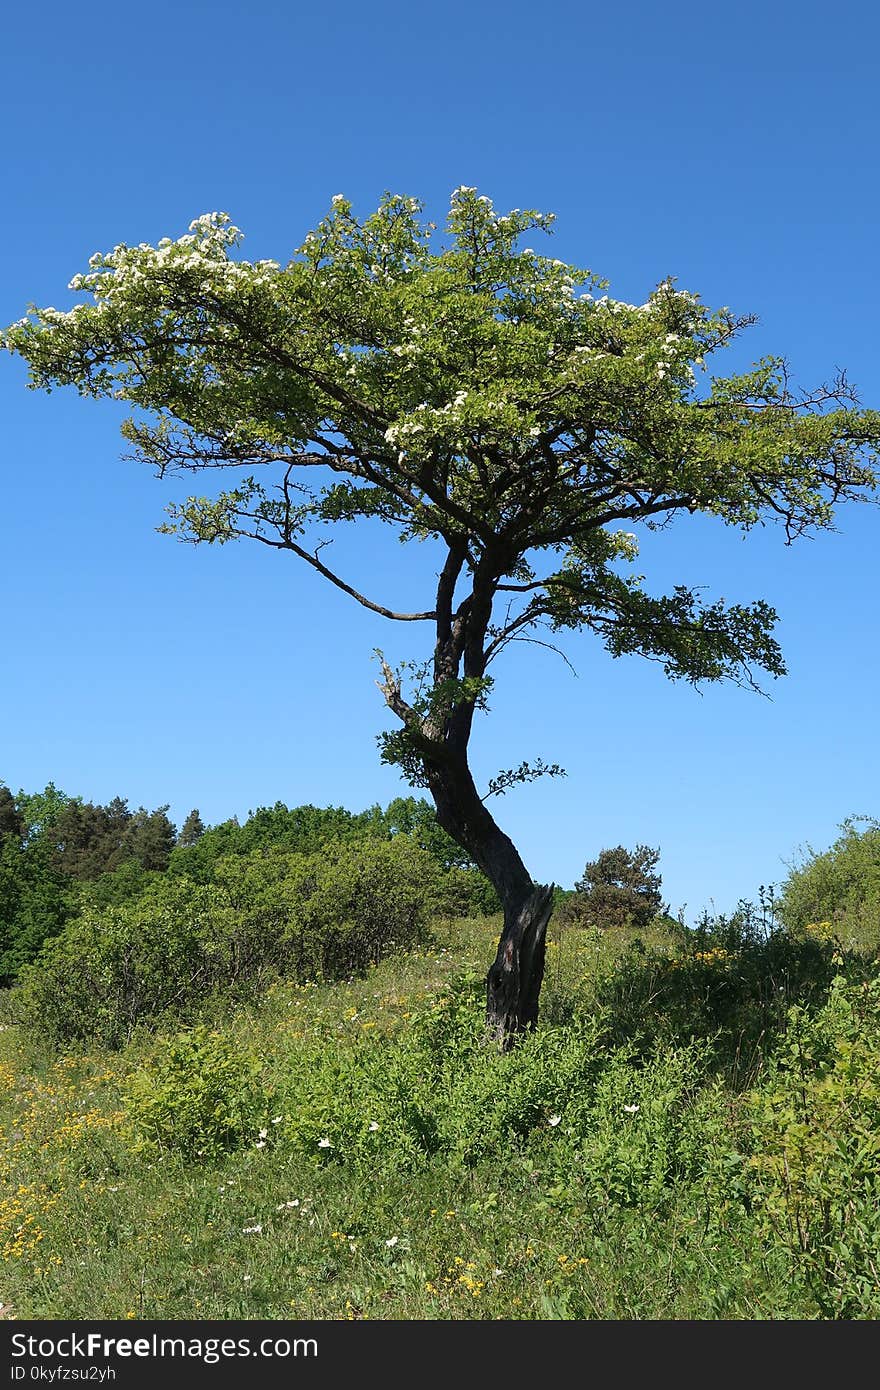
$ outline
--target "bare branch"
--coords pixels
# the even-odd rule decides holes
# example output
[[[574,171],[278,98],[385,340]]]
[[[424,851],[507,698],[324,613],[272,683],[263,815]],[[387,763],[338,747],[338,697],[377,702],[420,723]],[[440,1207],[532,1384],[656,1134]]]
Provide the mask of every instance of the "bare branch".
[[[537,645],[554,653],[562,659],[574,677],[578,679],[578,673],[569,659],[559,647],[552,643],[533,637],[528,637],[510,632],[503,640],[495,644],[491,659],[495,658],[504,647],[513,642],[522,642]]]
[[[434,610],[415,613],[400,613],[372,601],[344,581],[321,562],[316,554],[312,554],[288,538],[276,541],[258,532],[250,531],[243,531],[238,534],[258,541],[272,548],[290,550],[315,569],[338,588],[372,611],[392,620],[405,622],[433,620],[437,617]]]

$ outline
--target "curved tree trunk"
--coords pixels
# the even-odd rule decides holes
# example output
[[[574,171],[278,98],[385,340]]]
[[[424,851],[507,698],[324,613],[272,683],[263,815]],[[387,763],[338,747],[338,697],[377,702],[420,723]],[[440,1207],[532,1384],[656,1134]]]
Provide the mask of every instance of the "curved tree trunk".
[[[512,1047],[518,1034],[534,1027],[537,1021],[539,995],[544,974],[546,933],[553,906],[553,885],[534,886],[519,905],[506,908],[504,925],[495,960],[487,975],[487,1026],[491,1036],[507,1051]]]
[[[511,840],[498,826],[479,797],[465,760],[426,770],[440,825],[467,851],[497,889],[504,911],[504,924],[495,959],[487,975],[487,1031],[506,1051],[511,1048],[520,1034],[536,1026],[539,998],[544,973],[546,933],[553,906],[553,887],[535,885]]]

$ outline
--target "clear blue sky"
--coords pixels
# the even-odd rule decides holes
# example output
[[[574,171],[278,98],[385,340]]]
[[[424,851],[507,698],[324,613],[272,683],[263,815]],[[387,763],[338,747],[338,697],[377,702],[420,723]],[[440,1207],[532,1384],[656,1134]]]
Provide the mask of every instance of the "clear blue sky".
[[[420,196],[441,221],[452,187],[473,184],[503,207],[536,207],[559,216],[551,253],[609,277],[612,295],[638,302],[667,274],[711,302],[760,315],[743,353],[785,353],[799,382],[815,384],[845,366],[866,404],[880,405],[878,14],[874,4],[742,3],[732,6],[447,0],[440,8],[401,3],[173,3],[88,9],[52,1],[11,7],[4,19],[3,217],[0,322],[18,319],[29,302],[69,306],[68,281],[96,249],[183,233],[194,215],[222,208],[246,231],[244,255],[284,260],[341,191],[365,214],[387,190]],[[362,807],[408,790],[379,760],[373,736],[392,722],[374,685],[373,647],[416,657],[413,631],[384,624],[287,558],[241,546],[195,550],[155,534],[171,494],[142,468],[119,461],[122,408],[26,391],[21,363],[0,359],[3,477],[0,554],[3,612],[0,779],[35,791],[51,779],[70,794],[170,807],[178,824],[194,805],[210,823],[277,800]],[[650,539],[644,568],[656,589],[686,580],[733,601],[764,597],[775,606],[790,673],[765,700],[735,688],[668,685],[660,669],[633,658],[614,662],[587,636],[567,645],[578,679],[553,655],[522,646],[498,669],[492,716],[478,725],[473,763],[483,777],[537,754],[566,766],[569,778],[515,790],[494,806],[536,878],[570,884],[604,845],[659,845],[665,897],[691,919],[707,904],[722,910],[783,876],[799,845],[827,846],[844,816],[880,813],[877,723],[880,511],[862,506],[841,514],[839,532],[785,549],[778,531],[739,535],[699,521]],[[432,557],[363,533],[347,553],[353,576],[370,576],[383,601],[430,590]]]

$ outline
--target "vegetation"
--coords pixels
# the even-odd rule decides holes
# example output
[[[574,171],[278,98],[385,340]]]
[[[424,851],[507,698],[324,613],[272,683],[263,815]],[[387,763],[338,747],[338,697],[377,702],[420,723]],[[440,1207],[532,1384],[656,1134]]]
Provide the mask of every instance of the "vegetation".
[[[880,823],[870,818],[862,818],[866,828],[859,832],[857,818],[850,818],[840,827],[841,833],[834,845],[825,852],[806,851],[800,865],[793,867],[785,885],[779,908],[782,919],[793,932],[815,933],[818,929],[830,938],[837,936],[851,945],[865,937],[871,939],[875,923],[880,915]]]
[[[179,893],[180,903],[194,901],[193,885],[215,886],[215,898],[229,892],[237,869],[224,861],[257,858],[264,878],[285,878],[285,856],[313,856],[331,844],[337,860],[345,844],[399,841],[413,851],[412,872],[422,871],[424,907],[465,914],[496,911],[499,904],[491,885],[438,824],[432,809],[426,801],[399,797],[384,810],[376,805],[356,815],[342,808],[286,807],[281,803],[252,812],[242,826],[234,819],[206,829],[197,810],[191,811],[178,835],[167,816],[167,807],[129,812],[126,800],[116,797],[105,807],[63,793],[51,783],[42,793],[14,795],[0,782],[0,984],[10,984],[64,926],[83,916],[83,927],[54,953],[60,963],[76,939],[97,939],[105,919],[111,936],[128,930],[134,941],[138,934],[136,901],[156,904],[169,899],[170,879],[188,883]],[[401,930],[390,879],[387,919]],[[368,945],[358,949],[374,950],[375,932],[354,915]],[[360,906],[370,901],[375,919],[378,905],[367,893]],[[209,976],[222,971],[219,956]],[[406,850],[386,862],[404,861]],[[105,916],[110,907],[121,911]],[[406,931],[398,940],[411,939]]]
[[[487,1013],[492,1032],[507,1046],[537,1019],[553,890],[536,886],[519,854],[485,806],[487,797],[561,767],[523,758],[477,789],[467,760],[475,713],[486,709],[499,655],[540,628],[595,633],[613,657],[635,653],[660,662],[669,676],[697,683],[784,673],[768,603],[703,603],[697,588],[678,583],[669,595],[649,595],[636,571],[637,533],[700,512],[746,532],[765,521],[781,524],[788,541],[832,525],[834,505],[875,488],[880,415],[860,409],[844,376],[808,392],[794,389],[783,359],[770,356],[737,375],[702,377],[710,361],[753,322],[663,281],[641,306],[610,299],[598,276],[521,246],[523,235],[549,230],[552,218],[531,210],[501,214],[472,187],[452,193],[445,245],[438,247],[417,199],[389,194],[362,223],[342,194],[288,264],[235,258],[241,235],[225,214],[204,214],[183,237],[96,254],[69,287],[87,298],[69,310],[36,309],[5,332],[2,345],[26,359],[34,387],[72,386],[84,396],[125,400],[135,411],[122,430],[138,456],[165,473],[237,470],[240,475],[213,497],[194,495],[172,509],[166,529],[193,543],[223,544],[243,537],[296,557],[363,606],[397,623],[431,625],[423,658],[394,670],[380,654],[383,696],[397,723],[380,741],[382,757],[431,794],[442,827],[495,886],[505,916],[488,984]],[[327,529],[365,519],[391,526],[402,540],[430,541],[429,594],[399,612],[356,589],[326,562]]]
[[[660,851],[640,844],[633,852],[622,846],[601,851],[597,859],[587,864],[582,877],[575,885],[577,896],[574,901],[574,910],[595,925],[601,927],[617,927],[625,925],[645,926],[662,911],[661,876],[654,872],[660,856]]]
[[[166,870],[127,904],[81,908],[6,996],[0,1035],[0,1236],[5,1298],[19,1318],[870,1319],[880,1316],[880,920],[852,888],[854,861],[868,893],[879,850],[874,825],[860,834],[850,824],[824,857],[823,884],[850,892],[833,923],[787,921],[813,861],[791,873],[780,894],[687,927],[666,917],[608,929],[555,917],[548,946],[543,1025],[507,1053],[487,1045],[481,983],[485,946],[500,920],[452,915],[444,896],[462,868],[445,866],[408,835],[340,835],[317,851],[276,843],[217,856],[209,883]]]

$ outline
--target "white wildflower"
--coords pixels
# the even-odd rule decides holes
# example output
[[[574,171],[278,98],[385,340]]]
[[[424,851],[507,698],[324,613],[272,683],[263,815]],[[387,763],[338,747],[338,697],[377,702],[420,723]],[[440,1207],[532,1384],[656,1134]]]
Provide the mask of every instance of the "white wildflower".
[[[554,1127],[558,1126],[561,1121],[561,1115],[554,1115],[549,1118],[548,1123],[550,1127]]]

